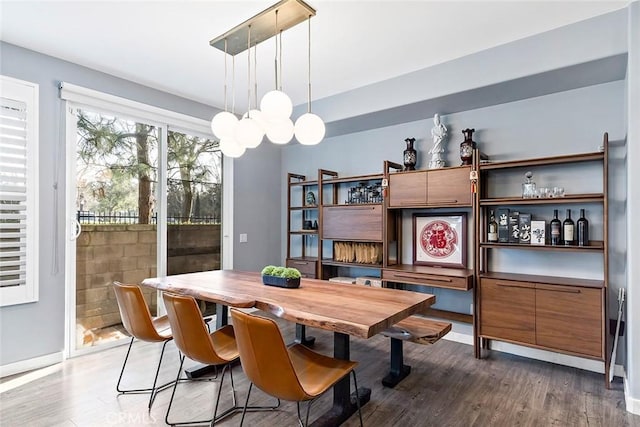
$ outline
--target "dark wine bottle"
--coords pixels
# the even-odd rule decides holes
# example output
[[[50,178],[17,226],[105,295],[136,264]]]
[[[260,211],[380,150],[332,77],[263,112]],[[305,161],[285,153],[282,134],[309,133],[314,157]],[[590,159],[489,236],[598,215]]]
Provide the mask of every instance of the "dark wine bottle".
[[[494,211],[492,209],[490,212],[490,220],[488,226],[487,242],[498,242],[498,225],[495,219]]]
[[[563,223],[563,237],[564,245],[575,245],[575,226],[574,222],[571,218],[571,210],[567,208],[566,213],[566,217]]]
[[[560,245],[562,236],[561,235],[561,223],[558,218],[558,212],[557,208],[554,212],[554,217],[552,221],[551,219],[550,226],[551,240],[551,245]]]
[[[576,224],[577,228],[577,240],[579,246],[589,246],[589,225],[588,221],[585,217],[585,210],[580,208],[580,218],[578,219]]]

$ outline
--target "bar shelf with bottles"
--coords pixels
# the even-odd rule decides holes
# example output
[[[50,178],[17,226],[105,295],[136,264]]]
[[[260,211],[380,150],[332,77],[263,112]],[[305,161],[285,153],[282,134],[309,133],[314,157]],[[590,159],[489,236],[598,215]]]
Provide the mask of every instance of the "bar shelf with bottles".
[[[480,163],[476,200],[476,230],[475,273],[478,283],[476,294],[477,357],[486,349],[491,349],[493,339],[600,361],[605,372],[605,384],[609,388],[609,337],[606,331],[608,320],[608,134],[604,133],[598,152]],[[511,224],[531,224],[527,231],[538,237],[536,242],[505,238],[504,225],[505,212]],[[566,185],[570,187],[566,193],[563,187],[536,187],[536,181],[549,185]],[[502,233],[496,238],[499,223]],[[554,241],[552,245],[552,220]],[[536,235],[535,230],[544,230]],[[519,218],[524,215],[525,223]]]

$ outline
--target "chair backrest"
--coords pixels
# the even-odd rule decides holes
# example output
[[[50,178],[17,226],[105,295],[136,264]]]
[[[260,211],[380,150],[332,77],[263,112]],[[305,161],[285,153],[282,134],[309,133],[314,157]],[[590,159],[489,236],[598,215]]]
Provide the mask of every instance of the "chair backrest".
[[[124,284],[114,281],[113,286],[117,301],[123,325],[128,332],[134,337],[140,340],[147,341],[163,341],[168,338],[165,336],[160,336],[153,324],[152,317],[139,285],[134,285]]]
[[[165,292],[163,296],[175,344],[184,355],[193,360],[205,364],[223,364],[229,361],[222,358],[218,355],[210,334],[203,319],[202,314],[195,299],[190,296],[173,294]]]
[[[236,336],[236,340],[243,370],[249,379],[259,388],[266,393],[281,399],[291,401],[300,401],[309,398],[299,381],[280,331],[275,321],[246,313],[234,309],[230,309]]]

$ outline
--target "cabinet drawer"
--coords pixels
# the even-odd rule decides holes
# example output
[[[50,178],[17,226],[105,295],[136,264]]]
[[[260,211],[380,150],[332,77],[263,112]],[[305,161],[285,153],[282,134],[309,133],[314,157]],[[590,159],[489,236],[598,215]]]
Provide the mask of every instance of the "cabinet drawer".
[[[471,205],[472,198],[470,178],[470,167],[463,168],[443,169],[430,170],[428,173],[427,184],[427,204],[432,205]]]
[[[585,288],[570,286],[546,285],[536,284],[536,343],[539,345],[600,358],[603,357],[603,339],[602,334],[603,298],[601,289]]]
[[[427,201],[427,171],[397,173],[389,175],[389,207],[418,206],[426,205]]]
[[[531,344],[535,344],[535,305],[536,301],[534,284],[522,282],[481,278],[480,283],[480,334],[486,336]]]
[[[453,277],[449,276],[399,271],[398,270],[384,269],[382,275],[383,280],[394,282],[421,285],[427,286],[465,290],[471,289],[471,283],[467,278],[461,277]]]
[[[382,241],[382,205],[358,205],[350,206],[346,206],[333,206],[323,207],[322,232],[322,238],[329,239]]]
[[[308,278],[316,278],[316,261],[296,259],[290,258],[286,260],[286,267],[295,268],[299,270],[303,277]]]

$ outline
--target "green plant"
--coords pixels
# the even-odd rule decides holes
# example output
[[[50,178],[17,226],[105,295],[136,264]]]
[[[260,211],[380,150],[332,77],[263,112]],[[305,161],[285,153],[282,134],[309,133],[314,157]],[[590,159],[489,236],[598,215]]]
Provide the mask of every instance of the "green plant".
[[[301,273],[295,268],[285,268],[284,272],[283,272],[281,277],[283,277],[289,279],[297,279],[301,277]]]
[[[263,268],[261,272],[262,275],[281,277],[289,279],[296,279],[301,277],[301,273],[295,268],[289,268],[278,266],[268,265]]]
[[[277,267],[273,265],[268,265],[264,267],[261,272],[262,275],[273,275],[273,272]]]

